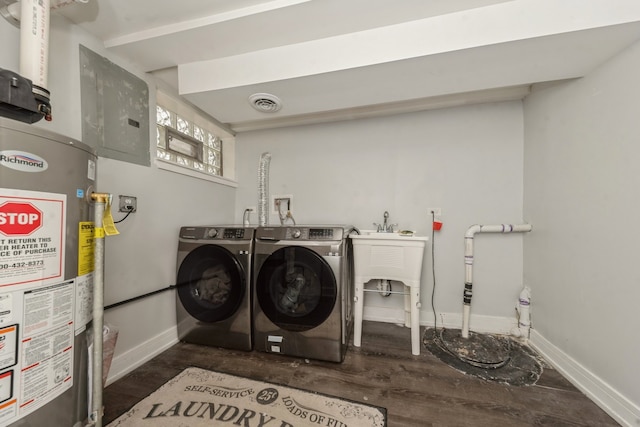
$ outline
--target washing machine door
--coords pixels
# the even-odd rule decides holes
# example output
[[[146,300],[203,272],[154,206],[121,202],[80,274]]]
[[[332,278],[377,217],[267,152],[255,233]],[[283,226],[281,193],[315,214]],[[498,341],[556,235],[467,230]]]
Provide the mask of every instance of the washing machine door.
[[[205,245],[197,248],[189,253],[182,262],[179,268],[177,278],[177,290],[179,298],[183,306],[191,316],[203,322],[217,322],[227,319],[237,311],[246,292],[246,281],[242,266],[229,250],[215,245]]]
[[[336,278],[327,262],[315,252],[304,247],[292,246],[279,249],[267,257],[259,271],[256,281],[256,295],[258,303],[266,316],[275,324],[282,329],[292,331],[305,331],[313,328],[323,323],[330,315],[336,303],[338,291]]]

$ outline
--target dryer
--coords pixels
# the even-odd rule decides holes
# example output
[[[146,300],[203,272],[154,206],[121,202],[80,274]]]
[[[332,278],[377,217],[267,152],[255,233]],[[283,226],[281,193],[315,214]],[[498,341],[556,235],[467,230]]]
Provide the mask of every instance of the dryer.
[[[251,268],[254,234],[255,228],[235,226],[185,226],[180,229],[177,262],[176,301],[178,336],[180,340],[190,343],[248,351],[252,349],[251,294]]]
[[[348,226],[331,226],[302,226],[258,227],[255,234],[253,291],[254,345],[255,350],[314,359],[341,362],[344,358],[350,338],[352,321],[353,250],[349,235],[353,228]]]

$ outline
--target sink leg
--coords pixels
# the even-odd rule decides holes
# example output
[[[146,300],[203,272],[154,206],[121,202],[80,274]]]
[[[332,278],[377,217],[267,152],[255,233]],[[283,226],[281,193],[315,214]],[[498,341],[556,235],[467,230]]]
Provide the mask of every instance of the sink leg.
[[[354,294],[354,337],[353,342],[355,347],[360,347],[361,345],[362,328],[363,314],[364,292],[364,282],[357,278],[354,281],[355,285]]]
[[[404,324],[405,327],[410,328],[411,326],[411,315],[412,309],[411,311],[412,306],[411,299],[411,289],[409,285],[402,283],[404,286]]]
[[[412,355],[419,355],[421,342],[420,337],[420,332],[419,313],[421,305],[420,300],[420,283],[418,282],[410,285],[411,299],[411,333]]]

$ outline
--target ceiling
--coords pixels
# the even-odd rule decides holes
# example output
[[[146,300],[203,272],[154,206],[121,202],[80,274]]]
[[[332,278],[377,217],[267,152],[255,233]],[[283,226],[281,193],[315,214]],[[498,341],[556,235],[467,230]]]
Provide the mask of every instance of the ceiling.
[[[152,73],[198,107],[237,132],[291,125],[347,119],[481,102],[524,98],[532,84],[581,77],[640,38],[640,2],[631,0],[343,0],[80,0],[56,11],[99,38],[108,50],[137,64],[144,71]],[[278,112],[261,112],[253,108],[248,99],[253,93],[275,94],[283,103]]]

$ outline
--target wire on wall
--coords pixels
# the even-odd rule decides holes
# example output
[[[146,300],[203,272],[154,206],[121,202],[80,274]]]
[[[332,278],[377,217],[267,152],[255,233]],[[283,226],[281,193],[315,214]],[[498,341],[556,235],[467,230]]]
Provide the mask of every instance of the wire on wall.
[[[116,307],[136,301],[142,299],[164,292],[169,290],[176,289],[180,286],[184,285],[170,285],[170,286],[140,295],[118,302],[105,306],[104,307],[105,311]]]
[[[127,217],[135,210],[131,209],[130,209],[123,218],[117,221],[114,221],[114,223],[120,223],[127,219]]]
[[[435,247],[434,240],[435,234],[433,225],[435,221],[435,213],[432,209],[431,214],[431,222],[432,226],[431,233],[431,252],[432,270],[432,274],[433,284],[431,296],[431,306],[433,311],[434,319],[434,337],[438,336],[437,335],[437,316],[435,308],[435,294],[436,284],[435,261]]]

